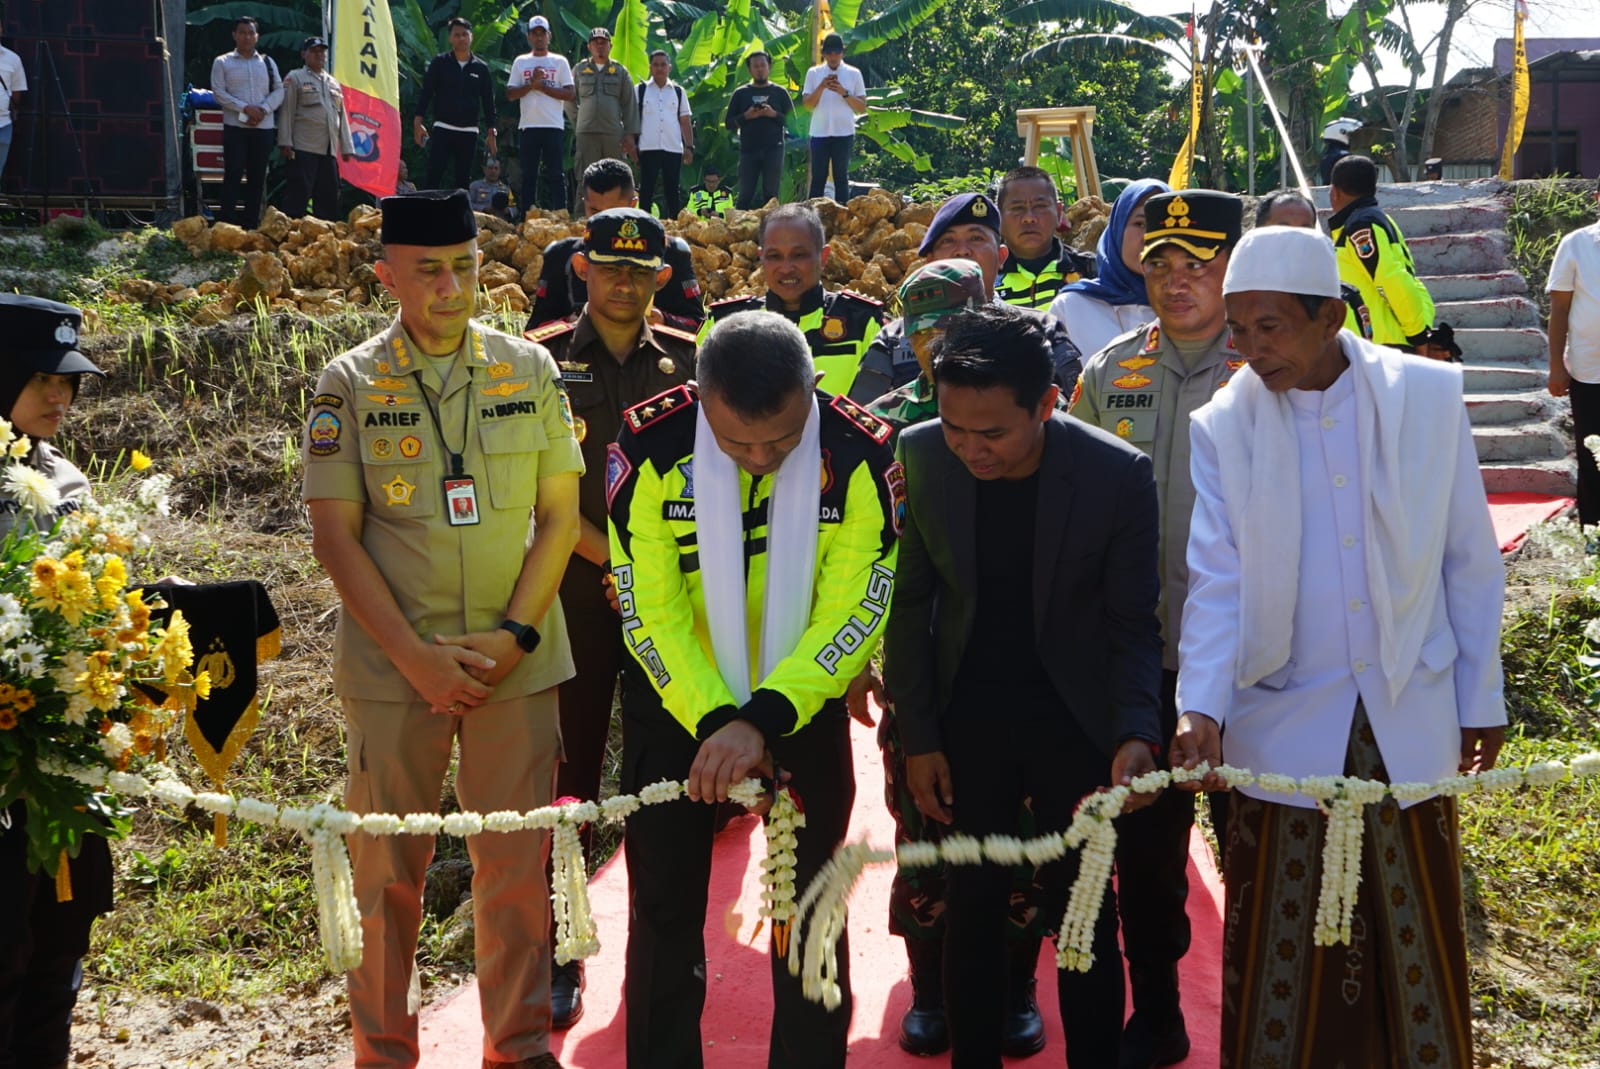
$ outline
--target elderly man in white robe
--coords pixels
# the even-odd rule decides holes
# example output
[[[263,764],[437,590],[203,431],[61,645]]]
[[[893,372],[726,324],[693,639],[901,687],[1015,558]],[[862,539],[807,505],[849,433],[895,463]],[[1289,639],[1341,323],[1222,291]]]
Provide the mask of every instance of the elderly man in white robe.
[[[1460,369],[1371,344],[1342,329],[1344,314],[1334,249],[1316,230],[1267,226],[1253,231],[1236,247],[1223,284],[1230,328],[1249,365],[1192,418],[1192,474],[1197,498],[1187,550],[1191,581],[1183,616],[1173,763],[1193,768],[1202,760],[1297,777],[1345,775],[1398,783],[1428,783],[1494,766],[1505,724],[1499,642],[1504,576],[1465,410]],[[1317,946],[1313,940],[1327,824],[1310,798],[1239,789],[1227,838],[1222,1065],[1237,1067],[1404,1067],[1473,1065],[1456,805],[1449,797],[1365,807],[1361,873],[1347,945]]]

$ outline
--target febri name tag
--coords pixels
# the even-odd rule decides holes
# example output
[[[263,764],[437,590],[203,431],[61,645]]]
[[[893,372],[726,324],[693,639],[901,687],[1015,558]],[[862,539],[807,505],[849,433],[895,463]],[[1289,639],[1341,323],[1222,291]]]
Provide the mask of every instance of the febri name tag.
[[[442,478],[443,495],[446,506],[448,522],[452,526],[475,525],[481,523],[474,479],[469,475],[452,475]]]

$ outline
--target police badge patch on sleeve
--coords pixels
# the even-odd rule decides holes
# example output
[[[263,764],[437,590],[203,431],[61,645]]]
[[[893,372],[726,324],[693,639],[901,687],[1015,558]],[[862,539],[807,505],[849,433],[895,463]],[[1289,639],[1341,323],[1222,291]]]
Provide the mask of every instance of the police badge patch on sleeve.
[[[609,510],[619,489],[633,472],[633,467],[619,444],[613,442],[608,445],[605,476],[607,506]]]
[[[900,461],[895,461],[884,471],[884,480],[889,493],[891,509],[891,522],[897,537],[902,533],[906,517],[907,497],[905,469]]]

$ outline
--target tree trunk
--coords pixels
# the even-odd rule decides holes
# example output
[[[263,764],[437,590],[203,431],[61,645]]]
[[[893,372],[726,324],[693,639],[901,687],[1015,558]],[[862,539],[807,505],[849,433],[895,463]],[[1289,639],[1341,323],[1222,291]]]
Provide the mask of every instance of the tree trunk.
[[[1454,27],[1466,12],[1467,0],[1447,0],[1445,19],[1439,35],[1439,43],[1436,55],[1432,87],[1428,95],[1420,153],[1421,159],[1426,160],[1434,155],[1433,147],[1436,130],[1443,102],[1443,87]]]

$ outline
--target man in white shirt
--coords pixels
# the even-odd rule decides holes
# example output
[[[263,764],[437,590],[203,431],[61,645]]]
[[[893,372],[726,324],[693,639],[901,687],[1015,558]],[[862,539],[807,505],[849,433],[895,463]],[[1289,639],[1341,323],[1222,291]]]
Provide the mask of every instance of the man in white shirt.
[[[648,211],[657,205],[657,178],[663,180],[658,215],[663,219],[675,219],[683,206],[679,168],[693,160],[694,135],[691,110],[682,87],[670,79],[670,62],[666,52],[658,49],[649,54],[650,78],[637,86],[636,93],[640,116],[639,159],[641,170],[641,207]]]
[[[530,52],[517,57],[510,67],[507,97],[519,103],[519,147],[522,171],[521,203],[525,212],[535,206],[551,211],[566,207],[565,171],[563,166],[565,114],[564,105],[575,97],[575,85],[567,58],[549,52],[550,26],[545,16],[537,15],[528,20],[527,30]],[[544,197],[536,199],[537,180],[542,168],[544,176]]]
[[[218,219],[251,229],[259,223],[264,180],[271,152],[276,142],[275,115],[285,97],[283,82],[272,59],[257,52],[258,23],[250,16],[236,18],[232,34],[237,48],[214,59],[211,72],[211,88],[224,113],[223,148],[225,165]],[[244,208],[241,216],[238,207],[241,184],[244,188]]]
[[[1549,364],[1549,392],[1554,396],[1570,396],[1578,461],[1577,500],[1580,522],[1585,525],[1600,524],[1600,472],[1594,455],[1582,445],[1585,438],[1600,432],[1600,222],[1568,233],[1559,244],[1546,285],[1551,303],[1548,328]],[[1600,199],[1600,182],[1595,193]]]
[[[25,71],[21,59],[15,52],[0,45],[0,175],[4,172],[15,129],[13,117],[21,102],[22,94],[28,89]]]
[[[803,105],[812,111],[810,126],[811,180],[809,197],[822,198],[830,168],[832,172],[835,201],[842,204],[849,200],[849,163],[857,116],[866,112],[865,86],[860,70],[843,62],[844,42],[838,33],[830,33],[824,38],[821,49],[824,62],[808,70],[803,86]]]
[[[1196,497],[1188,547],[1189,587],[1182,624],[1173,766],[1226,762],[1253,772],[1426,784],[1494,766],[1505,731],[1499,643],[1504,579],[1456,367],[1372,344],[1346,330],[1336,255],[1327,237],[1299,227],[1261,227],[1237,244],[1224,280],[1228,327],[1249,364],[1191,418],[1192,475]],[[1222,1065],[1474,1066],[1455,797],[1373,803],[1362,810],[1361,870],[1350,912],[1325,919],[1318,904],[1328,827],[1312,798],[1243,785],[1233,793],[1225,852]]]

